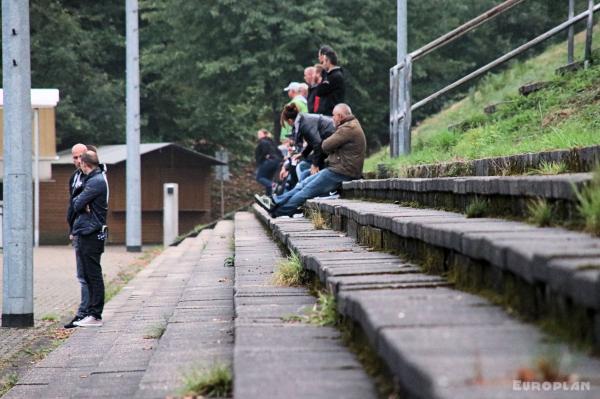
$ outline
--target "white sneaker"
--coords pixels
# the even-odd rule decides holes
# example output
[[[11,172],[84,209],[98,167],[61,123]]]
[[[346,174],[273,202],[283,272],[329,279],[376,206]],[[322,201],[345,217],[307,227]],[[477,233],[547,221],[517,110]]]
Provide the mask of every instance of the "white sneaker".
[[[72,323],[75,325],[81,327],[100,327],[104,324],[103,323],[101,319],[97,319],[93,316],[86,316],[86,317],[79,321]]]

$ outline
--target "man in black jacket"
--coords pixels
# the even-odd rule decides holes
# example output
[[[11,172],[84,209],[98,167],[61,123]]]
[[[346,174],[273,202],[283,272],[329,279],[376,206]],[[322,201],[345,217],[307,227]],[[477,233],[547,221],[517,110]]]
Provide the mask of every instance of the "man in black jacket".
[[[77,237],[79,253],[83,267],[83,274],[89,290],[89,304],[86,316],[82,320],[73,322],[74,326],[87,327],[102,327],[102,313],[104,305],[104,283],[100,261],[101,255],[104,251],[104,244],[107,237],[106,220],[108,205],[108,184],[105,176],[100,168],[97,154],[92,151],[86,151],[81,157],[81,170],[85,174],[81,192],[72,199],[72,207],[75,214],[75,219],[73,224],[72,235]]]
[[[323,80],[316,88],[316,95],[320,97],[320,103],[317,113],[330,116],[333,115],[333,109],[336,105],[344,102],[345,96],[345,87],[344,76],[342,68],[338,66],[338,60],[337,55],[334,50],[329,49],[324,51],[323,56],[323,65],[326,71],[323,75]]]
[[[74,322],[79,321],[84,318],[87,312],[87,308],[89,303],[89,292],[88,287],[83,275],[83,266],[79,255],[77,238],[72,235],[72,231],[75,215],[72,206],[72,201],[75,195],[80,192],[83,181],[84,175],[80,168],[81,158],[82,154],[87,151],[87,146],[83,144],[79,143],[72,147],[72,157],[73,163],[76,169],[70,178],[68,187],[70,200],[67,212],[67,220],[69,227],[69,237],[75,250],[77,277],[80,283],[81,289],[81,299],[79,307],[75,316],[70,322],[64,325],[65,328],[75,328]]]

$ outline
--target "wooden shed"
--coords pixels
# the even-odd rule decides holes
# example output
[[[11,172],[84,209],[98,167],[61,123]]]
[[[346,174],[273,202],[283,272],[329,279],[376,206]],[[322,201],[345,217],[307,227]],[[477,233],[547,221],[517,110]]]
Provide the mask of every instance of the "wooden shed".
[[[142,244],[162,243],[162,227],[163,183],[179,183],[179,233],[185,233],[197,225],[210,221],[211,202],[212,166],[222,163],[210,156],[193,151],[172,143],[150,143],[140,145],[141,163],[142,208]],[[40,243],[45,244],[67,243],[68,229],[65,218],[68,201],[68,180],[74,170],[70,150],[58,153],[58,159],[52,163],[52,182],[42,182],[40,189]],[[125,244],[126,208],[126,145],[110,145],[97,148],[100,162],[106,165],[110,192],[108,221],[109,231],[109,244]]]
[[[59,89],[31,89],[32,118],[34,118],[32,125],[32,147],[35,142],[35,134],[37,130],[39,136],[38,151],[39,160],[38,171],[41,180],[47,180],[51,179],[51,163],[56,160],[56,140],[55,117],[55,108],[59,101]],[[0,88],[0,180],[2,179],[3,171],[3,116],[3,89]],[[37,149],[33,148],[34,154]]]

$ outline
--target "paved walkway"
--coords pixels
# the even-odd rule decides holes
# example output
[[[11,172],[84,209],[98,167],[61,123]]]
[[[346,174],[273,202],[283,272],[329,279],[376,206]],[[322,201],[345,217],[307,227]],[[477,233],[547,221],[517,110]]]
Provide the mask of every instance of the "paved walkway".
[[[233,352],[233,268],[223,266],[225,260],[233,254],[232,242],[233,222],[225,221],[216,225],[214,230],[205,230],[196,237],[184,240],[180,245],[166,249],[128,283],[106,306],[103,316],[104,324],[102,328],[77,329],[67,341],[24,375],[5,397],[22,399],[37,398],[163,398],[169,394],[174,394],[183,386],[183,378],[192,372],[211,367],[217,363],[230,364]]]
[[[34,307],[35,327],[30,329],[0,328],[0,366],[18,352],[27,346],[30,341],[45,331],[50,323],[42,320],[45,316],[53,316],[61,319],[73,313],[78,305],[80,297],[79,284],[75,276],[76,270],[74,251],[71,246],[66,245],[62,246],[42,246],[34,250]],[[103,271],[107,281],[113,280],[117,273],[139,257],[140,253],[128,253],[122,246],[107,246],[106,251],[102,258]],[[0,255],[0,287],[2,287],[2,259]],[[2,298],[0,294],[0,308],[2,303]]]

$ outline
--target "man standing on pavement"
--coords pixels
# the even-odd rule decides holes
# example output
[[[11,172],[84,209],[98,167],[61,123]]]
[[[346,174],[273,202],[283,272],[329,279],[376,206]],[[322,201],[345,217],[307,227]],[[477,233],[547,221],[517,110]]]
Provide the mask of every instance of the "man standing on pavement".
[[[67,220],[69,227],[69,237],[75,250],[77,277],[81,287],[81,301],[75,317],[68,323],[63,328],[75,328],[74,322],[82,320],[87,313],[87,309],[89,302],[89,294],[88,287],[83,275],[83,266],[79,255],[77,238],[72,235],[73,225],[75,215],[72,206],[73,197],[81,190],[84,175],[80,167],[82,154],[87,151],[87,146],[80,143],[72,146],[72,157],[73,163],[76,169],[69,179],[69,205],[67,213]]]
[[[102,313],[104,305],[104,283],[100,261],[101,255],[104,251],[104,243],[107,238],[106,219],[108,207],[108,196],[109,192],[107,180],[99,166],[98,155],[92,151],[86,151],[81,157],[80,168],[85,175],[81,192],[72,199],[72,206],[75,216],[72,233],[76,237],[78,244],[78,250],[83,268],[83,274],[89,290],[89,303],[87,313],[82,320],[73,322],[74,326],[85,327],[102,327]]]

